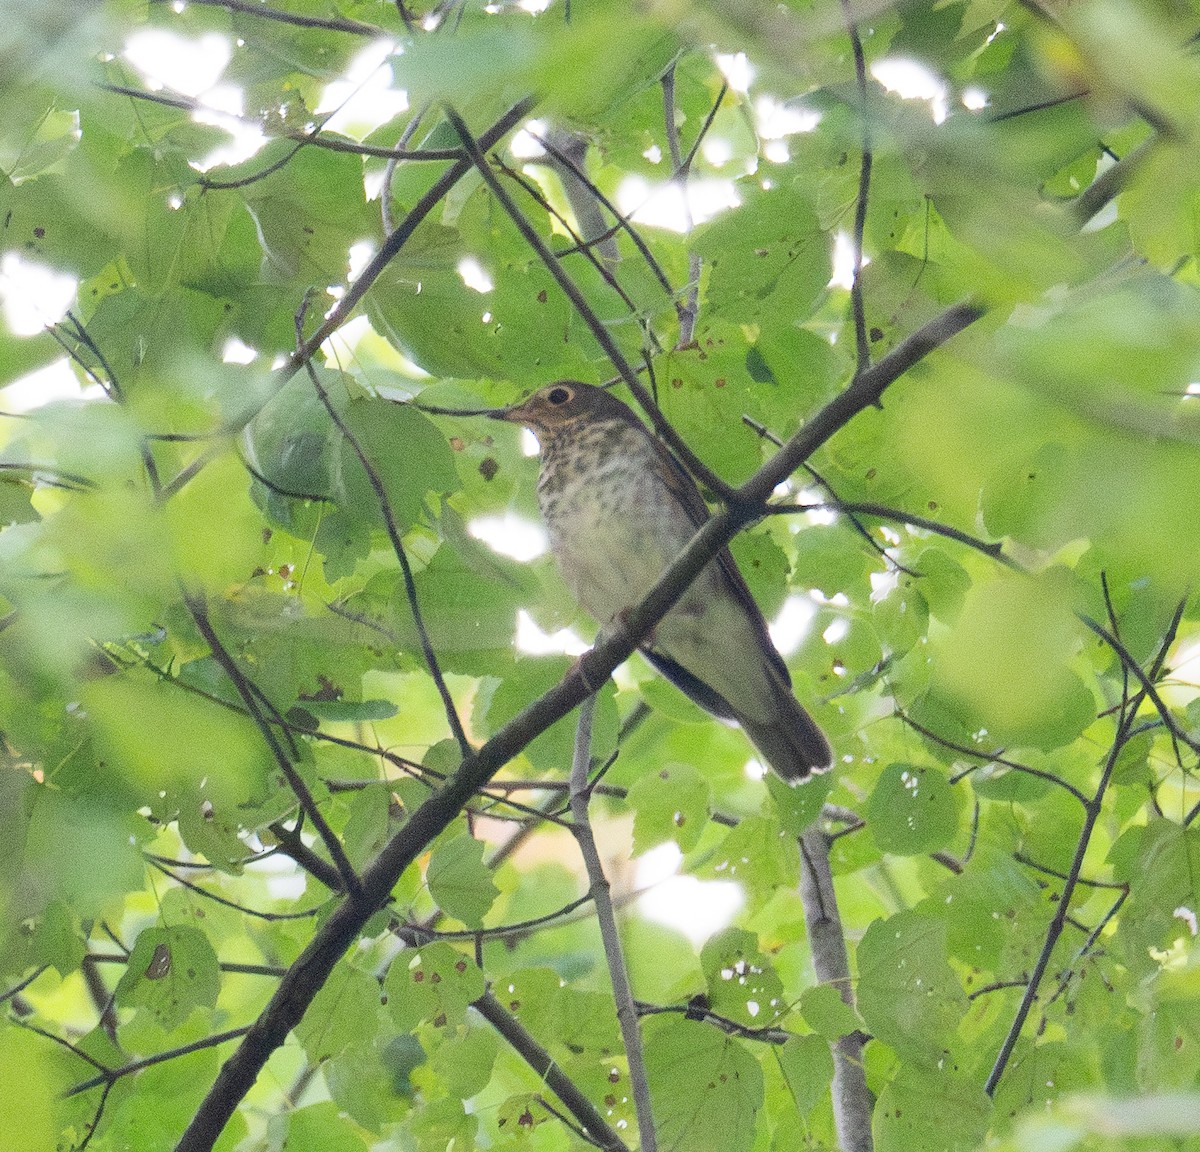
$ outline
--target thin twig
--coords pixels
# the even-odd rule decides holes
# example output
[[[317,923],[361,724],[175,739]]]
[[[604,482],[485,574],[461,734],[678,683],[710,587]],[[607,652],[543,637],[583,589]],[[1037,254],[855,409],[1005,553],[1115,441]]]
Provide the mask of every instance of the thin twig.
[[[106,1069],[96,1076],[75,1085],[63,1093],[63,1098],[69,1098],[103,1085],[108,1085],[123,1077],[134,1074],[152,1066],[242,1037],[249,1031],[249,1027],[242,1027],[215,1034],[185,1045],[136,1060],[116,1068]],[[73,1049],[77,1055],[88,1058],[77,1049]]]
[[[641,1152],[656,1152],[657,1142],[648,1082],[646,1075],[637,1010],[633,996],[608,883],[592,832],[589,814],[590,792],[588,782],[591,754],[591,738],[595,696],[590,694],[580,706],[572,761],[570,803],[573,820],[571,829],[579,846],[588,876],[616,1005],[616,1013],[626,1053],[631,1087],[638,1123]]]
[[[314,17],[268,7],[250,0],[188,0],[189,3],[223,8],[228,11],[248,14],[264,19],[302,27],[349,33],[354,35],[376,37],[387,35],[386,30],[380,27],[340,17]],[[154,4],[165,3],[167,0],[150,0]]]
[[[700,460],[664,417],[651,396],[601,320],[597,316],[578,287],[564,270],[552,251],[528,221],[493,173],[480,146],[455,110],[447,105],[446,112],[484,181],[571,302],[627,386],[650,417],[655,429],[695,477],[723,499],[732,496],[732,488]]]
[[[856,371],[861,374],[871,365],[862,286],[862,274],[864,258],[863,246],[868,198],[873,159],[867,103],[868,92],[864,50],[849,0],[841,0],[846,25],[853,51],[859,105],[858,112],[862,128],[861,162],[852,241],[853,262],[851,288],[851,302],[856,338]]]
[[[184,602],[194,622],[209,646],[215,659],[238,692],[277,764],[324,844],[340,875],[346,892],[355,897],[361,895],[361,885],[340,841],[322,815],[309,789],[280,743],[268,718],[264,716],[257,699],[255,688],[238,666],[213,629],[203,595],[188,591],[184,596]]]
[[[693,225],[687,182],[689,173],[682,156],[675,114],[675,65],[673,61],[661,79],[663,98],[664,123],[669,152],[675,173],[672,181],[678,187],[682,204],[683,230],[685,234],[691,232]],[[698,294],[701,265],[700,255],[689,248],[688,263],[688,280],[683,300],[678,309],[679,333],[677,348],[686,347],[693,343],[698,313]]]
[[[424,621],[417,594],[414,576],[386,489],[377,471],[356,437],[334,406],[311,361],[306,361],[305,365],[311,383],[332,421],[358,459],[375,495],[391,545],[400,565],[408,602],[426,666],[440,696],[447,722],[463,757],[470,755],[472,748],[443,675]]]

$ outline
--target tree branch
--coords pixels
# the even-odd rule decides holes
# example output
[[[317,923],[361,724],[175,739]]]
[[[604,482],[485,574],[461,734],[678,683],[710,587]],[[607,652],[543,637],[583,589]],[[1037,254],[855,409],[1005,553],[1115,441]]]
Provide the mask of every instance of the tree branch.
[[[609,886],[592,832],[589,815],[590,792],[588,787],[592,724],[595,696],[590,694],[580,707],[572,762],[570,803],[573,820],[571,830],[578,844],[588,876],[612,986],[618,1020],[626,1053],[631,1087],[638,1123],[641,1152],[656,1152],[657,1142],[650,1093],[645,1069],[638,1017],[623,953]]]
[[[848,958],[830,868],[830,838],[815,824],[802,835],[800,842],[803,865],[800,882],[800,889],[815,974],[820,982],[835,986],[845,1004],[853,1007],[854,1002]],[[871,1152],[873,1145],[871,1126],[873,1099],[867,1087],[862,1059],[864,1036],[856,1032],[842,1037],[833,1045],[834,1075],[832,1090],[833,1108],[839,1147],[845,1152]]]
[[[853,251],[853,263],[851,287],[851,302],[856,338],[856,366],[860,374],[871,365],[862,286],[863,243],[873,156],[867,112],[867,80],[864,52],[858,29],[853,17],[850,0],[842,0],[842,7],[853,52],[859,104],[858,110],[862,125],[862,153],[852,241]]]

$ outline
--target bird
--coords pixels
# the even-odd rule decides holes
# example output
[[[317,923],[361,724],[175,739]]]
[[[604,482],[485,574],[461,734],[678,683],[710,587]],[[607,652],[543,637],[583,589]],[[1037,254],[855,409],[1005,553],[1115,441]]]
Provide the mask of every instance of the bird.
[[[582,607],[603,626],[640,602],[711,514],[694,480],[668,449],[624,402],[607,390],[575,380],[560,380],[540,388],[523,402],[492,412],[495,418],[527,427],[538,440],[541,457],[537,494],[551,549],[568,587]],[[798,784],[832,767],[833,751],[822,730],[794,697],[787,666],[771,640],[764,619],[729,551],[721,550],[639,647],[651,665],[707,712],[738,723],[770,767],[788,784]]]

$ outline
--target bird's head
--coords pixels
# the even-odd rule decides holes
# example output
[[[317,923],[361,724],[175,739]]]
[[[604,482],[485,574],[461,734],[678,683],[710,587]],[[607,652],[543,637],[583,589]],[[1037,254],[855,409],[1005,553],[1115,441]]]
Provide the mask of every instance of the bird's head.
[[[554,439],[585,422],[596,419],[625,421],[635,418],[623,402],[603,389],[579,381],[563,380],[545,386],[521,403],[495,412],[496,418],[526,426],[543,441]]]

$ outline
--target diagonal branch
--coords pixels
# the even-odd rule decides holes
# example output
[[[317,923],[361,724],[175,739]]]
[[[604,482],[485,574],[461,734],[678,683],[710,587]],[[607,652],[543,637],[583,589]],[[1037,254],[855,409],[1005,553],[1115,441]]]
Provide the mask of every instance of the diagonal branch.
[[[214,658],[231,681],[306,815],[312,822],[338,870],[345,891],[356,897],[360,891],[359,881],[339,839],[324,819],[310,791],[281,744],[268,717],[263,714],[254,687],[238,666],[213,629],[203,597],[192,593],[184,593],[184,601],[192,618],[211,650]]]

